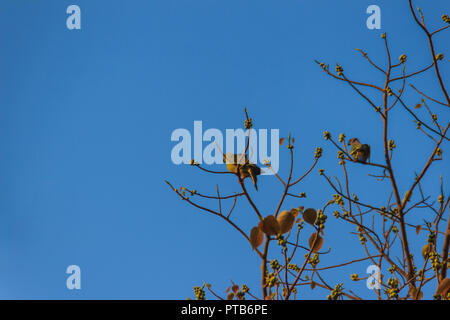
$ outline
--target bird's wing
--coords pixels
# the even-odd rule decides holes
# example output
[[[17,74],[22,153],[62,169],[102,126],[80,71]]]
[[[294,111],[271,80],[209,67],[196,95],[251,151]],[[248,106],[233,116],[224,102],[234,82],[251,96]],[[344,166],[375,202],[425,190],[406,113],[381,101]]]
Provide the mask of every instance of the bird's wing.
[[[356,155],[356,151],[357,153],[360,149],[361,145],[360,144],[356,144],[356,143],[352,145],[350,152],[350,154],[354,156],[355,157]]]

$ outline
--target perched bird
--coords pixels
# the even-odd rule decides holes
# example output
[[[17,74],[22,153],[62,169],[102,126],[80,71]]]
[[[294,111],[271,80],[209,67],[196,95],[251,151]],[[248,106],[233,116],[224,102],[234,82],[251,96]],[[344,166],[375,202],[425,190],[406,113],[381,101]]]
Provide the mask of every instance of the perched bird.
[[[247,178],[249,175],[254,185],[256,190],[258,190],[257,183],[257,176],[261,174],[261,170],[257,165],[252,163],[250,163],[243,165],[240,169],[241,178]]]
[[[227,153],[223,155],[223,161],[224,161],[226,165],[228,170],[233,173],[237,173],[237,170],[238,164],[242,166],[247,163],[249,163],[249,161],[247,155],[242,153],[240,154]]]
[[[350,153],[354,158],[356,160],[359,162],[366,163],[367,161],[370,157],[370,146],[367,144],[361,144],[358,138],[351,138],[347,144],[352,146],[351,147]]]
[[[224,156],[224,161],[226,164],[228,170],[233,173],[237,174],[238,168],[239,165],[239,174],[242,180],[246,178],[250,177],[254,185],[256,190],[258,190],[257,183],[257,176],[261,174],[261,170],[256,164],[250,163],[247,154],[238,154],[226,153]]]

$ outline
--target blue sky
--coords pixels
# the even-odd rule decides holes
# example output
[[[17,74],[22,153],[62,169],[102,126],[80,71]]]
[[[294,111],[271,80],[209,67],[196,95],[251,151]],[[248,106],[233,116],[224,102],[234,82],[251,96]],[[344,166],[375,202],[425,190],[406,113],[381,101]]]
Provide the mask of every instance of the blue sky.
[[[385,65],[385,51],[379,34],[388,32],[394,60],[404,52],[408,55],[407,71],[430,62],[425,37],[413,22],[406,1],[303,1],[180,1],[58,0],[24,1],[1,0],[0,8],[0,299],[184,299],[193,295],[192,286],[208,282],[220,293],[232,282],[245,283],[259,293],[259,260],[246,241],[217,218],[203,213],[179,200],[164,183],[164,179],[208,193],[214,192],[217,183],[224,192],[238,191],[238,185],[226,177],[212,177],[188,166],[175,166],[170,159],[172,131],[178,128],[193,130],[193,120],[202,120],[204,128],[238,128],[243,126],[243,107],[247,106],[256,128],[278,128],[282,137],[291,132],[296,138],[296,166],[298,175],[312,163],[316,146],[324,147],[324,156],[319,165],[331,175],[340,175],[335,149],[322,138],[325,129],[336,136],[342,132],[371,144],[373,161],[382,162],[380,122],[368,105],[348,87],[327,77],[314,62],[314,58],[334,65],[338,61],[352,78],[382,83],[380,75],[360,58],[355,48],[365,49],[380,65]],[[399,147],[393,163],[402,194],[411,183],[414,170],[419,171],[432,147],[427,139],[417,133],[408,115],[399,106],[393,111],[390,132]],[[333,246],[333,252],[321,260],[322,266],[363,257],[363,250],[347,227],[329,214],[324,247]],[[366,175],[377,171],[357,165],[350,168],[354,191],[367,202],[380,203],[389,191],[386,184],[377,183]],[[295,190],[307,192],[307,199],[287,202],[285,208],[302,205],[319,209],[334,194],[315,171]],[[274,213],[281,189],[274,177],[260,178],[260,192],[252,193],[265,214]],[[363,297],[373,297],[363,282],[354,284],[348,280],[351,273],[364,274],[369,263],[363,263],[324,275],[329,283],[345,282],[346,287],[359,291]],[[424,1],[415,1],[423,10],[430,27],[442,26],[441,15],[450,11],[448,0]],[[434,198],[439,194],[439,173],[448,179],[448,159],[438,162],[423,186]],[[65,269],[72,264],[80,265],[82,275],[82,290],[67,290]],[[81,7],[82,30],[66,29],[66,9],[72,3]],[[368,30],[366,8],[372,4],[380,5],[382,12],[382,30]],[[243,202],[234,215],[247,231],[258,221]],[[413,81],[431,95],[440,96],[430,73]],[[450,35],[448,31],[437,38],[438,53],[447,51]],[[302,291],[302,298],[324,298],[328,292],[317,289]],[[426,241],[425,233],[418,237],[411,233],[416,250]],[[286,174],[287,152],[282,148],[280,174]],[[407,101],[415,105],[421,98],[411,93]],[[444,62],[442,72],[445,78],[449,69],[448,62]],[[450,118],[443,113],[442,124]],[[305,230],[303,242],[311,230]]]

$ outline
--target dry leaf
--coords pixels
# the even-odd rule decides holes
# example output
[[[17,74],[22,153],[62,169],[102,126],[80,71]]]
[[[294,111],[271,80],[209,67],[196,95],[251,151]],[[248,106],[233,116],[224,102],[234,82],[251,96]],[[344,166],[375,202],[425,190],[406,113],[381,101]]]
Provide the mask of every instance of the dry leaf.
[[[303,212],[303,219],[308,223],[312,225],[314,225],[315,222],[317,217],[317,213],[315,209],[309,208]]]
[[[420,291],[417,297],[418,300],[421,300],[423,297],[423,293],[424,292]]]
[[[280,233],[283,234],[290,231],[292,228],[295,221],[295,216],[293,212],[291,211],[283,210],[279,215],[277,219],[280,229]]]
[[[422,107],[422,105],[420,103],[416,105],[415,108],[416,109],[418,109]]]
[[[321,236],[316,234],[317,233],[312,233],[309,239],[309,247],[312,248],[312,252],[318,252],[321,248],[323,244],[324,240]],[[316,241],[315,240],[317,235],[317,237],[318,237]],[[314,247],[312,247],[313,245],[315,246]],[[315,243],[315,245],[314,245],[314,241]]]
[[[433,245],[429,243],[425,245],[422,248],[422,255],[425,260],[430,252],[431,253],[433,250]]]
[[[234,294],[235,293],[232,292],[228,293],[227,298],[227,300],[233,300],[234,296]]]
[[[235,285],[232,286],[231,290],[236,294],[239,290],[239,286],[235,284]]]
[[[255,249],[261,245],[263,241],[264,236],[263,233],[259,227],[254,227],[251,229],[250,236],[250,242],[253,248],[254,249]]]
[[[283,143],[284,141],[284,138],[280,138],[279,143],[280,147]]]
[[[441,281],[436,290],[436,294],[439,295],[447,295],[450,290],[450,278],[446,278]]]
[[[420,232],[422,227],[421,225],[417,225],[416,228],[416,233],[418,236]]]
[[[413,287],[408,291],[408,295],[409,295],[411,299],[416,299],[417,289]],[[423,296],[423,292],[421,291],[419,291],[419,293],[417,297],[417,300],[421,300]]]
[[[297,216],[299,215],[299,210],[297,209],[291,209],[290,212],[294,217],[294,219],[298,217]]]
[[[260,220],[257,227],[262,231],[263,231],[263,220]]]
[[[262,228],[263,232],[267,234],[268,236],[272,235],[276,235],[280,233],[280,227],[277,220],[276,219],[273,215],[269,215],[263,219]]]

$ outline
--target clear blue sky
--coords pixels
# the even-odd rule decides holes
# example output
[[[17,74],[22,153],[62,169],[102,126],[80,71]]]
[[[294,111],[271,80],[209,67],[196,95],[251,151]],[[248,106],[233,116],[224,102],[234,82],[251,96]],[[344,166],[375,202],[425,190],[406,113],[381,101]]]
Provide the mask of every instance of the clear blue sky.
[[[407,71],[430,62],[424,36],[413,22],[405,0],[387,1],[195,1],[44,0],[38,1],[0,0],[0,299],[48,299],[182,299],[193,296],[192,287],[207,282],[222,293],[231,282],[245,283],[259,293],[259,260],[243,237],[215,217],[202,213],[179,200],[166,186],[164,179],[208,193],[214,192],[217,183],[226,191],[239,190],[227,177],[212,177],[188,166],[174,166],[170,160],[170,133],[177,128],[193,129],[193,120],[202,120],[204,128],[237,128],[243,125],[243,105],[248,108],[257,128],[279,128],[283,137],[291,131],[296,138],[296,167],[299,174],[312,163],[314,148],[324,146],[324,156],[319,165],[331,175],[341,175],[335,149],[323,140],[323,131],[328,130],[336,136],[342,132],[371,144],[374,162],[382,162],[380,123],[374,112],[350,88],[325,76],[313,61],[340,62],[351,77],[381,83],[382,78],[359,57],[354,48],[364,48],[379,64],[384,64],[384,49],[379,34],[388,32],[394,59],[404,52],[408,55]],[[394,161],[401,192],[411,184],[414,170],[420,170],[430,146],[426,138],[417,134],[414,124],[398,105],[393,113],[391,132],[398,146]],[[333,246],[332,254],[322,258],[322,266],[362,257],[364,253],[355,236],[329,213],[324,247]],[[388,189],[366,176],[377,171],[360,165],[351,167],[351,178],[361,200],[376,203],[385,198]],[[298,201],[289,200],[284,208],[301,205],[320,208],[333,193],[316,171],[295,190],[307,192],[308,198]],[[254,197],[266,215],[274,212],[281,188],[274,177],[260,177],[260,191]],[[350,273],[364,274],[369,263],[360,264],[323,275],[330,284],[342,282],[365,297],[373,297],[363,283],[349,282]],[[441,15],[450,12],[449,0],[417,1],[431,26],[442,26]],[[423,185],[435,198],[439,191],[439,172],[448,181],[448,158],[437,165]],[[82,273],[82,290],[66,290],[66,267],[72,264],[80,265]],[[382,9],[382,30],[366,29],[366,7],[377,3]],[[80,5],[82,13],[82,30],[66,29],[66,7],[71,4]],[[247,231],[257,222],[247,205],[234,213]],[[439,95],[430,75],[413,81],[431,94]],[[450,36],[448,31],[437,38],[438,51],[448,52]],[[302,291],[302,298],[324,298],[328,293],[321,289]],[[287,154],[285,147],[281,151],[281,174],[286,174]],[[411,233],[416,249],[426,241],[425,233],[418,237]],[[445,62],[442,72],[448,84],[449,65]],[[418,102],[420,97],[410,94],[409,104]],[[303,242],[311,230],[306,229]]]

